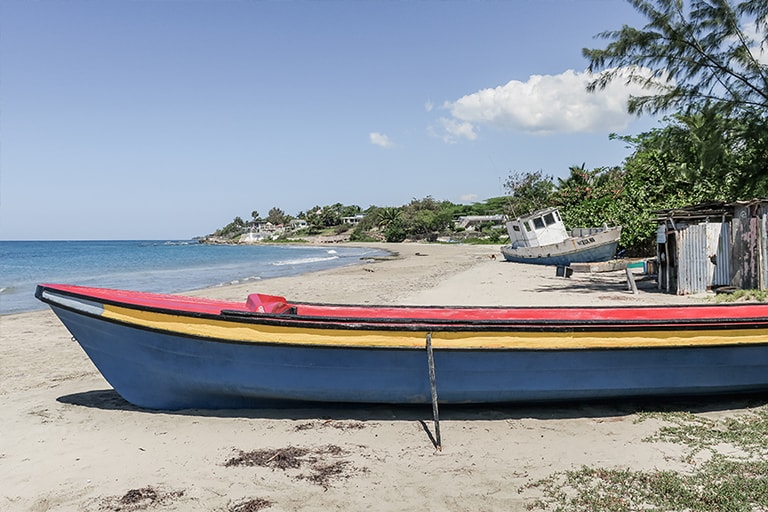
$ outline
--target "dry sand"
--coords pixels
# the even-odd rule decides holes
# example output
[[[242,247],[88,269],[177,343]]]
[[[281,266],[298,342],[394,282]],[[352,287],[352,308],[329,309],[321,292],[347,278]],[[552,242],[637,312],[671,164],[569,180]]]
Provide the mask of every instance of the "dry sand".
[[[587,466],[639,469],[684,469],[682,446],[642,441],[661,426],[657,420],[636,421],[638,411],[659,406],[653,403],[597,403],[441,408],[442,451],[435,451],[425,428],[433,429],[431,407],[360,406],[273,410],[156,412],[138,409],[123,401],[106,383],[52,312],[0,316],[0,511],[166,510],[207,511],[253,510],[423,510],[524,510],[536,494],[521,487],[555,472]],[[555,276],[555,268],[503,263],[496,247],[405,244],[375,244],[399,255],[346,268],[199,291],[199,295],[238,300],[255,291],[284,295],[292,300],[376,304],[563,305],[689,303],[703,298],[676,297],[655,292],[652,283],[642,283],[638,295],[627,291],[624,273],[574,275],[569,280]],[[747,403],[703,400],[673,403],[673,406],[715,417],[736,413]],[[226,461],[252,450],[267,450],[268,466],[227,466]],[[300,466],[280,470],[274,464],[290,465],[299,450],[307,450]]]

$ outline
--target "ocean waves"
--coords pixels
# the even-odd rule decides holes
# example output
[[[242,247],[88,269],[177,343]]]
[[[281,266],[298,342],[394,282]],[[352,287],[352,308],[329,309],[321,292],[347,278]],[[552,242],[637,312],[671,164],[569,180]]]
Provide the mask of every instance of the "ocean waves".
[[[192,241],[80,241],[12,242],[0,241],[0,250],[4,255],[0,265],[0,315],[41,309],[45,306],[34,299],[34,287],[40,283],[62,283],[135,290],[162,293],[177,293],[202,288],[257,281],[263,279],[293,275],[363,262],[365,258],[386,253],[379,250],[350,247],[285,246],[279,245],[222,246],[199,244]]]

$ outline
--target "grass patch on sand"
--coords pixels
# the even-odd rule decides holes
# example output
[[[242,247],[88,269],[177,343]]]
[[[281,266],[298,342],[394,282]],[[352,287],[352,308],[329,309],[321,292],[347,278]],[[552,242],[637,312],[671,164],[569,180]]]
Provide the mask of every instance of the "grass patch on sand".
[[[717,421],[686,413],[643,413],[638,420],[659,419],[669,423],[644,442],[669,442],[682,444],[689,448],[683,461],[690,464],[690,472],[658,471],[637,471],[619,468],[597,468],[585,467],[575,470],[559,472],[527,485],[519,490],[538,490],[543,496],[527,504],[528,510],[552,510],[561,512],[608,511],[619,512],[642,511],[732,512],[768,510],[768,407],[764,406],[749,413]],[[706,451],[708,456],[704,462],[696,462],[693,456]]]
[[[768,291],[762,290],[737,289],[731,293],[720,293],[714,296],[714,301],[717,303],[744,302],[764,302],[768,301]]]

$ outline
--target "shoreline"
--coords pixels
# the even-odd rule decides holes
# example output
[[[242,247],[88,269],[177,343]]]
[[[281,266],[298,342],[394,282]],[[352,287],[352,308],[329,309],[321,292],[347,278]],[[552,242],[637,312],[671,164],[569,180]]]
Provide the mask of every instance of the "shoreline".
[[[48,307],[34,298],[35,285],[46,282],[73,284],[159,293],[182,294],[195,290],[251,281],[255,282],[283,275],[298,275],[319,270],[360,263],[364,257],[385,256],[385,251],[357,246],[333,247],[278,244],[223,247],[188,243],[161,243],[146,241],[126,241],[98,242],[53,242],[36,242],[21,245],[9,252],[9,273],[5,278],[4,287],[0,292],[0,315],[44,310]],[[27,268],[26,258],[34,258],[40,258],[34,267]],[[57,257],[58,251],[64,251],[65,257]],[[123,257],[125,264],[115,265]]]
[[[626,279],[623,271],[596,273],[574,272],[569,279],[555,277],[555,267],[505,262],[497,245],[364,242],[343,243],[347,247],[378,249],[387,252],[389,256],[365,258],[360,262],[322,270],[309,270],[298,274],[232,283],[226,282],[202,288],[172,293],[178,295],[201,296],[224,300],[245,301],[249,293],[258,292],[284,296],[289,300],[308,302],[348,303],[352,300],[362,304],[403,305],[554,306],[587,305],[594,301],[584,302],[578,294],[585,292],[607,292],[596,296],[599,305],[656,304],[686,304],[703,302],[709,295],[679,296],[662,293],[648,283],[641,284],[641,294],[633,296],[624,287]],[[0,314],[0,318],[46,312],[49,308],[44,304],[40,309]],[[467,275],[457,279],[461,284],[446,281],[465,271]],[[337,277],[346,280],[344,289],[338,288]],[[376,287],[380,293],[370,294],[366,286]],[[382,280],[382,274],[374,275],[378,268],[387,273]],[[393,277],[400,287],[395,287],[387,280]],[[462,288],[465,294],[452,293]],[[519,286],[521,280],[528,285],[523,288]],[[508,286],[515,286],[511,294]],[[303,276],[313,277],[304,281]]]
[[[324,404],[299,408],[223,411],[148,411],[129,405],[113,391],[50,310],[0,316],[0,393],[6,412],[0,419],[0,509],[11,511],[135,510],[124,500],[150,491],[158,497],[151,509],[197,511],[231,511],[235,504],[258,499],[273,504],[263,510],[367,509],[525,510],[535,497],[524,486],[558,472],[587,466],[616,468],[686,470],[682,446],[644,441],[664,423],[658,419],[637,420],[640,412],[659,406],[653,402],[519,404],[466,407],[441,407],[443,450],[436,453],[424,429],[431,428],[431,408]],[[440,305],[607,305],[697,303],[705,298],[672,296],[644,289],[636,295],[627,290],[623,272],[600,275],[574,273],[570,279],[555,276],[555,268],[501,262],[497,246],[368,243],[399,253],[388,258],[295,276],[196,290],[193,295],[240,301],[255,292],[283,295],[290,300],[334,303]],[[304,450],[319,463],[304,462],[292,468],[228,466],[226,461],[252,450],[277,450],[273,454]],[[665,405],[720,419],[744,412],[755,403],[746,397],[735,399],[691,400]],[[323,476],[321,467],[338,469]]]
[[[586,305],[617,306],[635,304],[691,304],[705,302],[709,295],[680,296],[663,293],[655,288],[655,282],[639,282],[639,294],[634,295],[628,290],[625,271],[594,273],[576,272],[569,278],[557,277],[555,267],[505,262],[497,245],[481,245],[371,242],[352,244],[358,247],[368,247],[388,251],[393,257],[377,258],[373,262],[323,270],[297,276],[272,278],[260,281],[196,290],[188,294],[225,300],[244,301],[249,293],[257,292],[283,296],[290,301],[337,303],[343,304],[356,303],[372,305],[543,306],[582,306]],[[344,279],[344,287],[339,286],[339,279]],[[310,280],[300,278],[311,274]]]

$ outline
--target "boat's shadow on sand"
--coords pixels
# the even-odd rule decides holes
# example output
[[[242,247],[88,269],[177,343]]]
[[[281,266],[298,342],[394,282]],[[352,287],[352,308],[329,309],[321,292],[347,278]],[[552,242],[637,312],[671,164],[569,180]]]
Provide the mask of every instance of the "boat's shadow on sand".
[[[542,419],[608,418],[626,416],[642,412],[682,412],[701,413],[760,407],[768,404],[768,393],[710,397],[654,398],[641,398],[613,400],[557,402],[516,404],[440,405],[439,410],[440,419],[447,421],[464,421],[511,420],[528,418]],[[112,389],[103,389],[65,395],[57,399],[60,403],[97,409],[141,412],[149,414],[156,413],[206,417],[305,420],[318,419],[372,421],[431,421],[433,417],[431,405],[340,404],[295,403],[269,404],[262,408],[209,410],[189,409],[175,411],[146,409],[135,406],[126,401]]]

